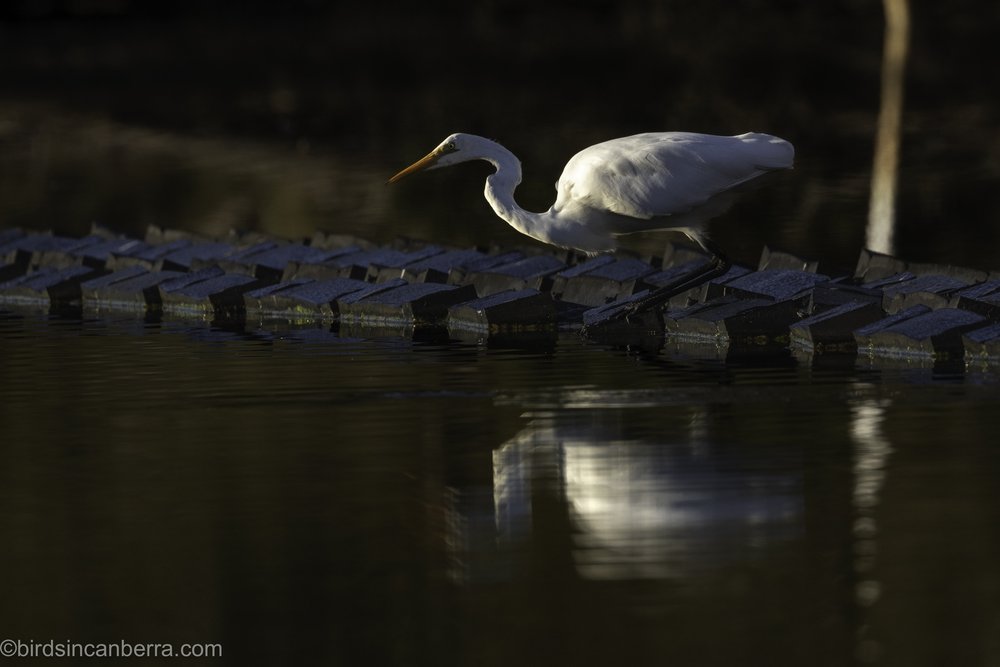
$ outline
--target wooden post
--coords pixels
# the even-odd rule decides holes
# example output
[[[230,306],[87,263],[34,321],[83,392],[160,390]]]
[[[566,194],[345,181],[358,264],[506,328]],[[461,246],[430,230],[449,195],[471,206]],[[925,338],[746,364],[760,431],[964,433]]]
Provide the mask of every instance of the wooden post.
[[[882,0],[886,22],[881,78],[881,105],[878,119],[866,244],[869,249],[886,254],[894,254],[894,243],[895,209],[903,101],[904,80],[909,34],[909,11],[908,0]]]

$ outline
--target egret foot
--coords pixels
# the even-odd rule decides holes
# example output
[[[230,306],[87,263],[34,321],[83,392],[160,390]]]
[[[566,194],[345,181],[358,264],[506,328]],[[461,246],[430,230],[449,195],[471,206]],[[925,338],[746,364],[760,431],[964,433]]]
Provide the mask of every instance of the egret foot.
[[[674,297],[720,276],[728,272],[731,267],[731,263],[719,250],[712,248],[713,257],[708,263],[696,270],[654,290],[645,296],[632,303],[613,316],[613,319],[623,319],[627,321],[639,314],[658,308]]]
[[[674,297],[697,287],[726,273],[733,265],[722,251],[713,243],[707,239],[698,239],[699,244],[710,253],[711,259],[703,266],[692,272],[654,290],[645,296],[633,302],[614,315],[612,319],[629,321],[634,316],[658,308]]]

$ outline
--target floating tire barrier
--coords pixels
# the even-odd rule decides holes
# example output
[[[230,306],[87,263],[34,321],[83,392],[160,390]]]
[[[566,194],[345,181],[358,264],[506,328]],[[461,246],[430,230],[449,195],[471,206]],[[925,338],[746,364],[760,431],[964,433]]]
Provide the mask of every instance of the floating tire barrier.
[[[26,308],[94,315],[131,313],[166,319],[193,318],[240,323],[249,328],[280,320],[296,325],[348,328],[352,336],[437,335],[466,339],[553,336],[574,331],[595,342],[622,345],[659,342],[696,356],[708,346],[718,354],[736,350],[762,355],[795,353],[828,358],[865,357],[877,364],[879,360],[958,361],[1000,367],[1000,273],[943,265],[909,262],[864,250],[853,272],[832,270],[817,263],[765,248],[757,268],[733,265],[725,275],[675,294],[659,308],[635,310],[642,297],[700,267],[709,259],[689,246],[670,245],[662,258],[642,258],[621,254],[586,257],[544,248],[454,248],[408,240],[382,247],[354,237],[318,233],[307,242],[295,243],[251,233],[218,240],[151,226],[144,239],[123,238],[98,227],[82,239],[16,229],[0,230],[0,309],[13,310]]]

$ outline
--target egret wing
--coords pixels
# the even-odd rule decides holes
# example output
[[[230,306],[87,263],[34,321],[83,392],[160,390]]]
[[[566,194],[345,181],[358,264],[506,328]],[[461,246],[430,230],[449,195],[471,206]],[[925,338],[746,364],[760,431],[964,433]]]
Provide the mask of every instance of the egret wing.
[[[582,206],[633,218],[646,219],[685,213],[706,203],[715,196],[774,169],[791,168],[795,149],[787,142],[771,135],[751,133],[730,137],[678,132],[641,134],[596,144],[575,155],[567,164],[557,186],[558,193],[554,209]]]

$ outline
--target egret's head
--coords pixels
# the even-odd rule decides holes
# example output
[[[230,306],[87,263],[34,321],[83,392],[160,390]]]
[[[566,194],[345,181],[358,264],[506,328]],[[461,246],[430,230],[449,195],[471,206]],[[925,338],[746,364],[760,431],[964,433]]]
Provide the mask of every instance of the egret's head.
[[[393,183],[408,175],[419,171],[439,168],[478,158],[480,156],[472,151],[472,135],[457,133],[449,136],[427,155],[408,167],[399,172],[390,178],[388,183]]]

